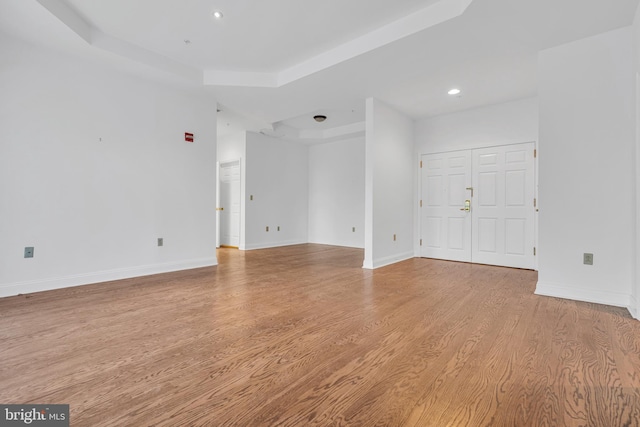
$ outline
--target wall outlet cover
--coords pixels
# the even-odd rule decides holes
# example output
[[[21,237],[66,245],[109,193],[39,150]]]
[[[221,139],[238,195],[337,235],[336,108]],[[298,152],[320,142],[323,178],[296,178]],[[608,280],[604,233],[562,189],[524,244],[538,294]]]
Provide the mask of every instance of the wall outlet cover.
[[[583,256],[583,264],[588,265],[593,265],[593,254],[591,253],[584,253]]]
[[[34,256],[34,247],[25,247],[24,250],[24,258],[33,258]]]

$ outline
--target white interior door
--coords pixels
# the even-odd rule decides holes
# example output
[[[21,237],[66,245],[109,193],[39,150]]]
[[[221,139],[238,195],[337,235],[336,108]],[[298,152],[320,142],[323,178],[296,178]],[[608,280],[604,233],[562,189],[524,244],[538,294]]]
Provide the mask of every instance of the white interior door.
[[[240,194],[241,190],[240,181],[240,161],[232,161],[234,162],[221,163],[219,175],[220,191],[219,215],[220,221],[220,246],[239,247],[240,239]]]
[[[473,185],[475,192],[472,207],[472,262],[522,268],[534,268],[534,162],[533,158],[534,144],[529,143],[473,150]]]
[[[425,257],[531,269],[535,268],[534,245],[535,225],[534,208],[534,143],[529,143],[427,155],[422,155],[421,184],[421,256]],[[470,202],[470,210],[465,210],[465,200]]]
[[[220,163],[216,161],[216,178],[217,176],[216,185],[216,249],[220,247],[220,207],[219,209],[220,203]]]
[[[421,211],[422,235],[421,257],[424,257],[471,262],[471,216],[469,211],[465,209],[465,201],[470,199],[471,175],[471,151],[466,151],[426,155],[422,155],[422,207]]]

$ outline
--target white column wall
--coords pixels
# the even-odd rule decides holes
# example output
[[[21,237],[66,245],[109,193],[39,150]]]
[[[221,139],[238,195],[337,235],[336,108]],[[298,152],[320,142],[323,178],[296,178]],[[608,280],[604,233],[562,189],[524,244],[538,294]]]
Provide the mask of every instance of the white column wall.
[[[539,103],[540,109],[539,176],[539,280],[535,293],[626,307],[630,306],[635,262],[635,142],[633,54],[631,28],[624,28],[543,51],[539,54]],[[583,265],[583,253],[594,253],[594,266]]]
[[[636,319],[640,319],[640,5],[636,11],[632,28],[633,30],[633,44],[634,56],[633,54],[634,66],[633,71],[635,82],[635,109],[634,113],[635,121],[635,220],[635,228],[634,233],[635,237],[634,272],[634,286],[632,286],[631,302],[629,308],[630,312]]]
[[[414,125],[412,120],[376,99],[368,98],[366,104],[365,192],[365,256],[363,267],[370,269],[376,268],[413,257],[413,242],[415,238],[413,226],[414,220],[414,177],[417,166],[414,160]]]

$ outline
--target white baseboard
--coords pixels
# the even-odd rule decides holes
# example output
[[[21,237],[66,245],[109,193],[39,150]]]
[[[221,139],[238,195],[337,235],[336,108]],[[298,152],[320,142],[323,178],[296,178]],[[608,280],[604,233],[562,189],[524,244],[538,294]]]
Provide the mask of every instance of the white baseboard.
[[[579,301],[594,303],[620,307],[629,308],[631,301],[631,295],[625,294],[594,290],[588,290],[555,283],[543,282],[539,281],[536,286],[535,294],[538,295],[554,297]]]
[[[306,244],[306,241],[292,240],[291,241],[273,242],[263,243],[259,243],[251,244],[253,243],[245,244],[243,250],[250,250],[265,249],[279,247],[290,246],[295,245]]]
[[[364,248],[363,244],[353,244],[352,242],[346,241],[322,241],[315,239],[311,240],[307,243],[315,244],[333,246],[343,247],[350,248],[364,249]]]
[[[218,265],[216,256],[204,258],[188,260],[175,262],[109,270],[60,277],[29,281],[4,284],[0,284],[0,297],[4,297],[70,287],[117,280],[150,275]]]
[[[636,319],[640,320],[640,313],[638,310],[638,302],[635,296],[631,294],[630,299],[630,303],[628,307],[627,308],[631,315]]]
[[[414,258],[413,250],[399,254],[397,254],[373,260],[365,260],[363,264],[363,269],[375,269],[379,268],[409,259]]]

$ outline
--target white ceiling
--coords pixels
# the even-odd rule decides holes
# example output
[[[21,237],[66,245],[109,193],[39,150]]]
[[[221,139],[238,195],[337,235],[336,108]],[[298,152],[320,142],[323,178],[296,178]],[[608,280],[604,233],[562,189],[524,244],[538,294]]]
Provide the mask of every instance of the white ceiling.
[[[167,1],[149,0],[106,0],[102,1],[66,0],[90,24],[107,34],[198,68],[234,71],[275,72],[288,68],[414,12],[439,0],[326,0],[321,2],[293,0],[249,1],[227,0],[171,0]],[[216,20],[210,15],[213,10],[223,11],[224,19]],[[185,45],[184,40],[190,40],[191,44]]]
[[[220,104],[219,131],[221,135],[245,128],[311,144],[362,134],[365,98],[374,96],[416,119],[536,95],[536,61],[540,50],[631,24],[639,0],[393,0],[326,0],[322,2],[296,0],[0,0],[0,30],[6,34],[83,56],[108,66],[213,94]],[[455,85],[463,90],[460,97],[447,96],[446,91]],[[323,124],[314,123],[312,116],[319,113],[329,116]],[[221,10],[225,18],[217,21],[210,16],[212,11]]]

